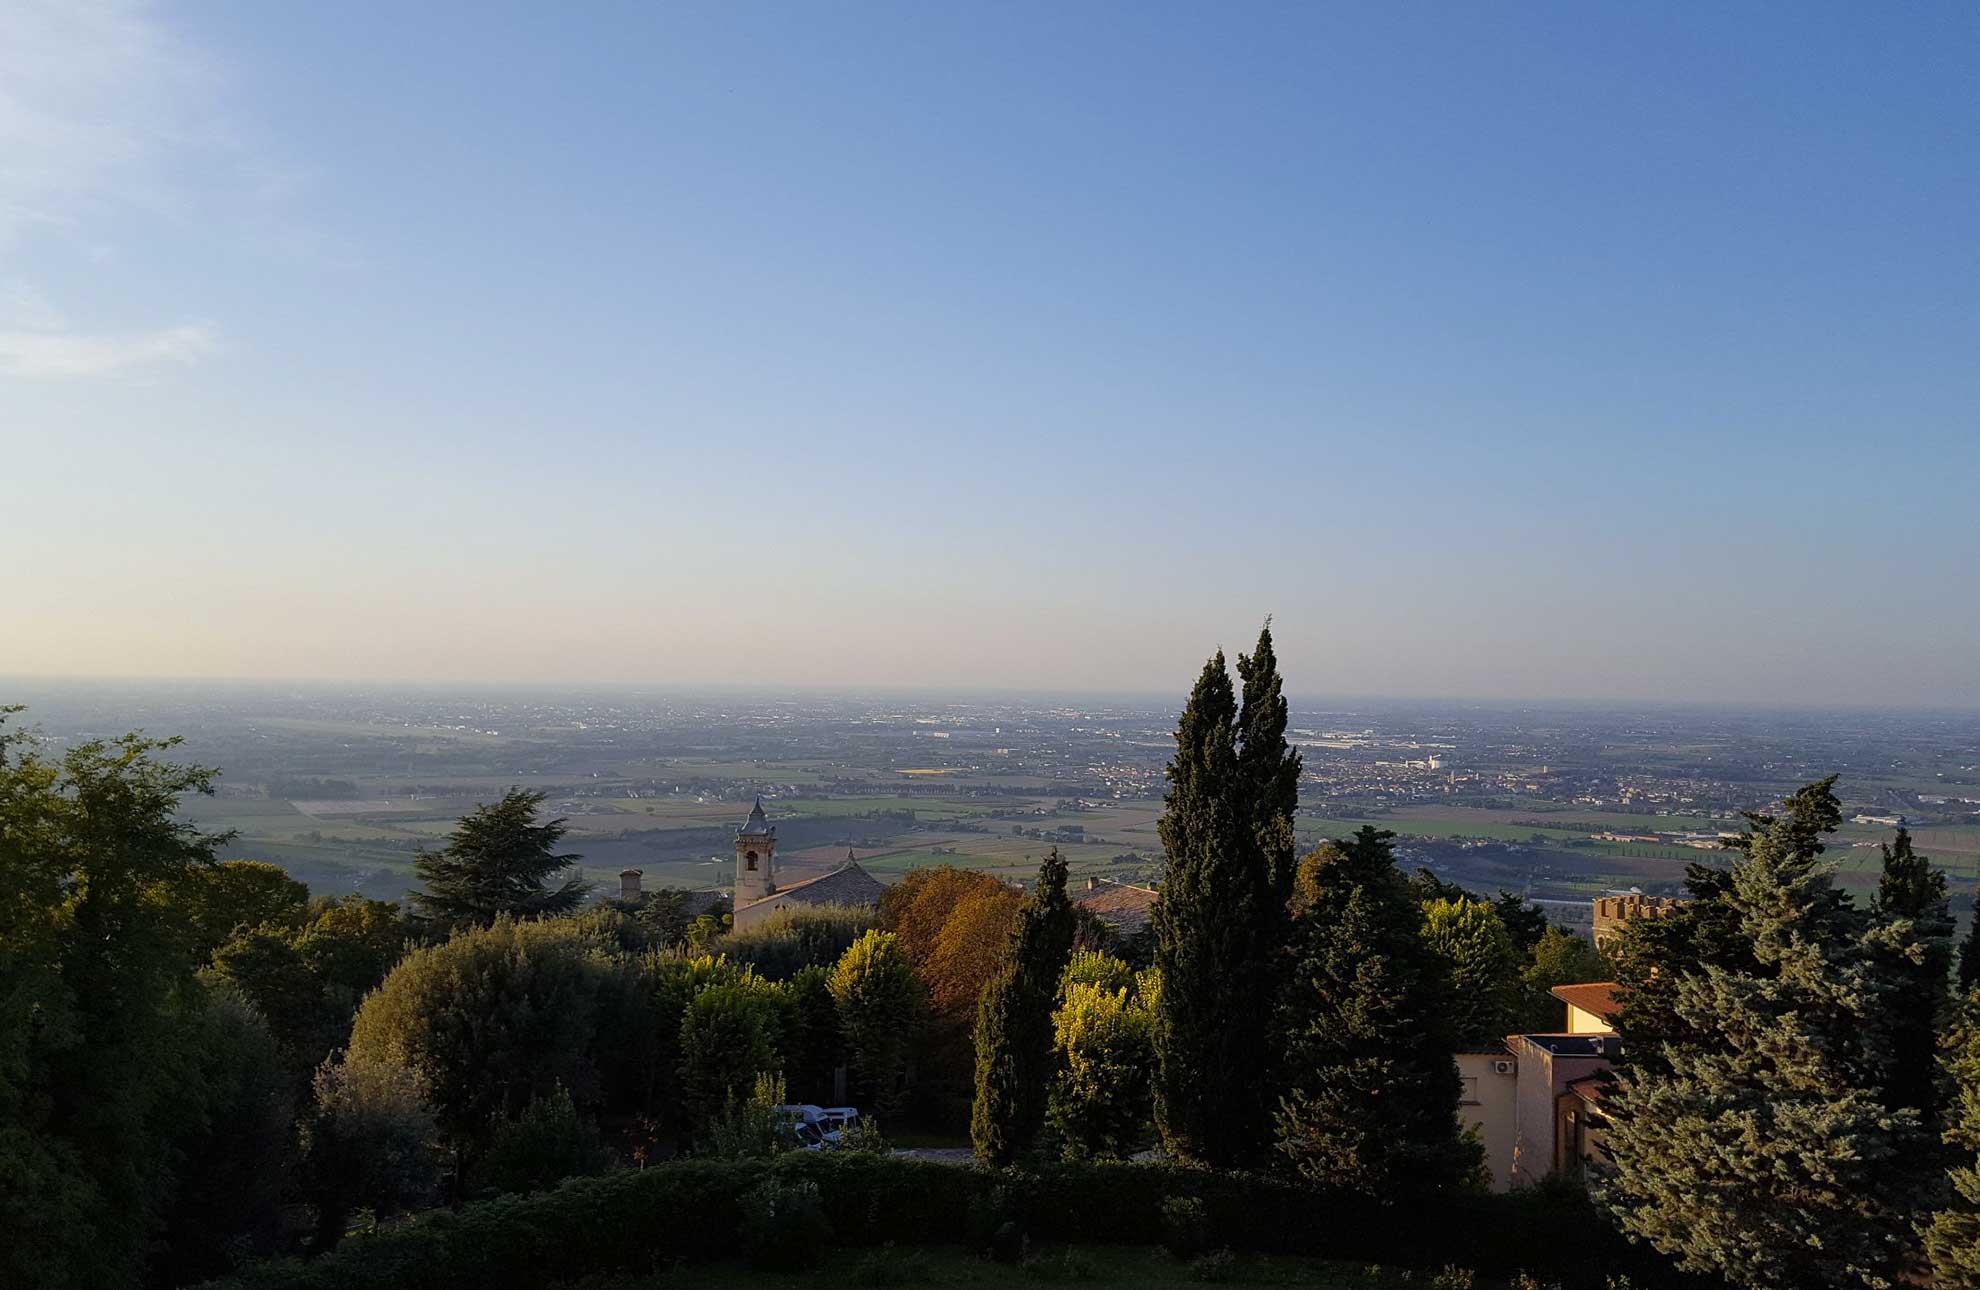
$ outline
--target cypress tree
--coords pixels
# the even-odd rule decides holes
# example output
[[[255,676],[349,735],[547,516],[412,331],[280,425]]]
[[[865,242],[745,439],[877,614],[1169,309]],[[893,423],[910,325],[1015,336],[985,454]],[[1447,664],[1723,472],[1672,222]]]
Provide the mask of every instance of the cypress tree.
[[[1301,863],[1306,902],[1294,925],[1295,955],[1282,1009],[1287,1090],[1276,1115],[1277,1150],[1301,1175],[1323,1184],[1389,1200],[1456,1185],[1474,1176],[1483,1161],[1478,1146],[1461,1135],[1457,1114],[1461,1085],[1453,1053],[1459,1045],[1443,965],[1419,932],[1420,908],[1393,862],[1389,833],[1366,826],[1350,841],[1330,844]]]
[[[1163,987],[1156,1017],[1156,1119],[1168,1153],[1183,1160],[1223,1167],[1252,1163],[1262,1158],[1271,1132],[1267,1076],[1272,1066],[1269,997],[1277,945],[1261,932],[1283,918],[1284,899],[1275,900],[1271,866],[1259,842],[1254,797],[1242,773],[1236,742],[1237,704],[1221,650],[1207,662],[1179,719],[1160,832],[1167,865],[1152,918]]]
[[[1882,844],[1883,865],[1875,907],[1877,915],[1891,925],[1885,932],[1895,943],[1885,965],[1893,986],[1886,997],[1885,1027],[1890,1056],[1887,1104],[1916,1110],[1926,1131],[1935,1132],[1938,1120],[1937,1038],[1939,1024],[1949,1008],[1953,921],[1949,910],[1946,877],[1915,851],[1908,829],[1900,827],[1893,844]]]
[[[1880,1001],[1888,986],[1879,964],[1889,940],[1841,895],[1819,862],[1822,834],[1841,818],[1830,779],[1809,785],[1790,797],[1785,818],[1755,817],[1704,925],[1723,940],[1706,960],[1667,963],[1671,1023],[1655,1038],[1653,1060],[1632,1059],[1611,1099],[1604,1143],[1613,1165],[1602,1181],[1603,1196],[1627,1234],[1675,1257],[1688,1270],[1715,1274],[1744,1287],[1887,1286],[1907,1251],[1909,1213],[1916,1200],[1900,1166],[1925,1147],[1915,1112],[1883,1105],[1889,1065],[1878,1038]],[[1624,1017],[1625,1052],[1638,1042]]]
[[[1291,893],[1294,873],[1294,819],[1298,804],[1302,758],[1286,741],[1289,710],[1277,664],[1268,617],[1251,656],[1239,655],[1237,670],[1242,683],[1242,702],[1238,722],[1237,742],[1240,770],[1250,802],[1253,829],[1266,861],[1274,895],[1273,911],[1284,907]]]
[[[976,1158],[993,1167],[1009,1166],[1032,1145],[1045,1121],[1050,1088],[1056,1072],[1053,1015],[1061,979],[1071,955],[1075,928],[1074,909],[1066,893],[1067,865],[1055,846],[1042,862],[1034,891],[1021,908],[1003,965],[982,988],[975,1033],[976,1073],[971,1129]]]
[[[549,885],[555,875],[576,863],[577,855],[555,853],[567,829],[563,817],[539,823],[536,814],[546,794],[512,788],[496,803],[482,805],[460,821],[440,853],[420,852],[415,868],[426,889],[411,896],[425,918],[441,927],[490,926],[499,914],[526,917],[565,913],[576,907],[588,890],[576,876],[553,888]]]
[[[1954,1088],[1954,1099],[1948,1111],[1945,1141],[1963,1151],[1965,1162],[1950,1171],[1951,1201],[1934,1215],[1924,1236],[1935,1285],[1960,1290],[1980,1290],[1980,992],[1966,992],[1959,1006],[1956,1021],[1944,1045],[1944,1069]]]

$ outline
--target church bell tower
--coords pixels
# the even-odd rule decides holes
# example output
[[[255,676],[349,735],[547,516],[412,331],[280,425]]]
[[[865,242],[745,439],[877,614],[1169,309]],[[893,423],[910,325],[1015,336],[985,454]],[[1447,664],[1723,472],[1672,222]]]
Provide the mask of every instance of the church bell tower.
[[[774,872],[775,827],[768,823],[759,796],[747,820],[735,837],[736,859],[734,906],[738,910],[752,902],[775,893]]]

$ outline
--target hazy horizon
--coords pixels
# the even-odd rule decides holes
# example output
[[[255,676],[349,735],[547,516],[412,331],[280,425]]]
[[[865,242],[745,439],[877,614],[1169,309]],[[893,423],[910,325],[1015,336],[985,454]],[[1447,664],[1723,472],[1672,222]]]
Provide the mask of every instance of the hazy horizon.
[[[1245,651],[1269,612],[1293,692],[1367,699],[1980,709],[1980,258],[1980,105],[1970,77],[1980,10],[1962,5],[1603,11],[1534,4],[1487,10],[850,7],[221,6],[30,0],[0,16],[0,436],[12,486],[0,522],[0,675],[361,684],[865,688],[1182,696],[1210,650]]]
[[[216,690],[289,691],[335,695],[406,695],[429,699],[462,697],[733,699],[770,703],[814,699],[890,699],[971,702],[1089,702],[1180,709],[1197,672],[1193,669],[1183,683],[1162,690],[1081,687],[931,685],[910,683],[811,684],[741,681],[678,683],[659,681],[479,681],[250,677],[18,674],[0,676],[0,704],[29,700],[31,722],[34,690],[81,689],[151,691],[168,689],[200,694]],[[1373,707],[1600,710],[1740,714],[1889,714],[1901,716],[1980,717],[1980,705],[1829,701],[1799,702],[1609,694],[1505,695],[1358,693],[1304,690],[1287,678],[1287,691],[1297,725],[1302,711]],[[1235,677],[1235,652],[1227,657]]]

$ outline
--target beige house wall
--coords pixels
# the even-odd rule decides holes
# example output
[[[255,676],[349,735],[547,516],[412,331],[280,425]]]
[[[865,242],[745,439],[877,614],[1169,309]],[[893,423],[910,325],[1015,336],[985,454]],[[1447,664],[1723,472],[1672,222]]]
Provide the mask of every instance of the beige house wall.
[[[1511,1175],[1514,1185],[1534,1183],[1568,1162],[1558,1159],[1561,1140],[1559,1132],[1560,1098],[1571,1081],[1607,1068],[1612,1064],[1602,1057],[1556,1057],[1545,1048],[1523,1036],[1511,1036],[1507,1042],[1520,1068],[1516,1098]]]
[[[1515,1095],[1518,1082],[1516,1062],[1508,1051],[1494,1053],[1464,1052],[1457,1055],[1462,1087],[1459,1110],[1461,1123],[1468,1128],[1477,1127],[1485,1149],[1491,1189],[1497,1193],[1511,1188],[1516,1121]]]
[[[1613,1033],[1614,1027],[1600,1016],[1569,1004],[1567,1010],[1567,1034],[1604,1034]]]

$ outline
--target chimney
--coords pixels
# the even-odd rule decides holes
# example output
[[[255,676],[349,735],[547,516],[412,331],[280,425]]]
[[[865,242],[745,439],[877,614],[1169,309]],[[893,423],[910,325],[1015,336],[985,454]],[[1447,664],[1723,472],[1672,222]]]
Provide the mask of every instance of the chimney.
[[[628,868],[621,871],[620,877],[621,881],[620,899],[626,901],[639,901],[642,895],[641,882],[643,871],[635,868]]]
[[[1089,891],[1097,890],[1101,880],[1096,876],[1088,876],[1086,880],[1086,889]]]

